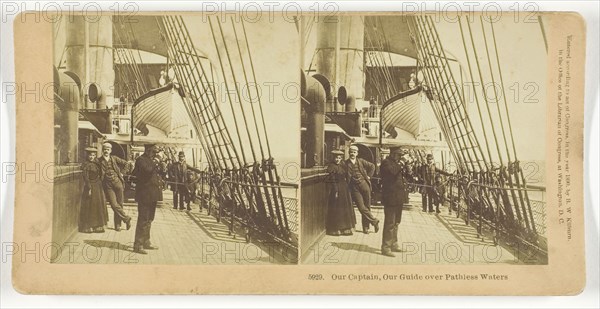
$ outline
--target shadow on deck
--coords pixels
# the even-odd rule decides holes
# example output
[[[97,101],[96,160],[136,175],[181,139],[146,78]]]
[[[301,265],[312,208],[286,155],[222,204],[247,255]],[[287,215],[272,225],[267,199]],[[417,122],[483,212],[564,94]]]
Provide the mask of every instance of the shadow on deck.
[[[125,203],[124,207],[127,214],[132,217],[132,226],[130,230],[122,229],[119,233],[114,229],[113,212],[109,207],[109,221],[104,233],[75,233],[65,244],[66,250],[62,250],[55,255],[54,263],[93,264],[155,264],[194,265],[223,265],[293,264],[297,263],[297,257],[291,257],[282,246],[276,243],[262,242],[254,239],[247,243],[243,234],[239,233],[230,234],[228,226],[224,222],[219,222],[205,210],[200,210],[198,205],[192,203],[192,211],[173,210],[172,203],[172,196],[170,191],[164,191],[164,201],[159,203],[151,230],[151,240],[154,245],[159,246],[159,250],[148,250],[147,256],[132,252],[137,218],[137,206],[135,202],[129,201]]]
[[[302,264],[374,265],[427,264],[519,264],[519,260],[510,252],[503,247],[494,245],[492,239],[479,237],[474,227],[467,225],[453,214],[448,214],[448,207],[440,207],[441,214],[422,212],[421,207],[421,196],[413,193],[410,197],[410,206],[404,208],[398,235],[401,252],[396,252],[394,258],[381,255],[382,232],[365,234],[359,228],[350,236],[334,236],[326,235],[308,249],[308,253],[303,256]],[[372,212],[381,222],[382,229],[384,215],[382,207],[373,207]],[[357,226],[360,226],[360,214],[356,210]]]

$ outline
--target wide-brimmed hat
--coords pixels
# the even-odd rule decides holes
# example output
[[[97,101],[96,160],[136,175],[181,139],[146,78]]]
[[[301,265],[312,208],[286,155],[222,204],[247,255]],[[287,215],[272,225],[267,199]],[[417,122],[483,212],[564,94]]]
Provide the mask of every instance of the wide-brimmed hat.
[[[98,151],[98,149],[94,147],[86,147],[85,150],[87,152],[97,153]]]
[[[339,155],[344,155],[344,152],[340,150],[333,150],[332,149],[331,154],[336,156]]]

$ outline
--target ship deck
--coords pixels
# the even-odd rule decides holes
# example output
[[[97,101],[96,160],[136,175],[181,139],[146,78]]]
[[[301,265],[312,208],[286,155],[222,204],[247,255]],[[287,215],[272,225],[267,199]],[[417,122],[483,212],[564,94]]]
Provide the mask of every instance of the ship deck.
[[[147,250],[147,256],[132,252],[137,214],[136,203],[130,200],[124,204],[125,211],[133,218],[131,230],[114,231],[112,211],[109,207],[109,221],[104,233],[75,233],[67,242],[73,251],[68,254],[63,253],[54,263],[97,264],[132,263],[143,264],[201,265],[230,265],[293,264],[297,261],[279,245],[254,239],[247,243],[240,228],[231,236],[226,222],[217,222],[216,218],[192,203],[192,211],[172,209],[172,193],[165,190],[163,201],[159,203],[151,232],[151,241],[159,250]],[[352,236],[322,236],[302,258],[302,264],[365,265],[430,264],[521,264],[513,251],[494,244],[491,237],[478,235],[476,229],[452,213],[444,205],[440,214],[421,212],[420,194],[411,194],[409,206],[405,206],[399,230],[399,243],[402,251],[395,253],[396,257],[383,256],[380,251],[382,232],[365,234],[360,229],[360,214],[356,211],[357,227]],[[382,229],[384,215],[382,206],[372,206],[372,212],[381,222]]]
[[[466,224],[464,220],[456,217],[456,213],[449,214],[447,206],[440,207],[441,214],[422,212],[421,194],[410,194],[409,206],[404,206],[401,222],[399,226],[398,239],[401,252],[395,252],[395,258],[381,255],[382,231],[375,233],[363,234],[362,230],[360,213],[356,210],[357,226],[352,236],[335,236],[325,235],[306,252],[302,259],[302,264],[377,265],[420,264],[522,264],[514,253],[501,246],[495,245],[491,237],[480,237],[475,227]],[[381,220],[379,228],[383,228],[384,211],[382,206],[372,206],[372,213]]]
[[[132,217],[132,225],[130,230],[123,229],[126,224],[122,223],[122,230],[118,232],[114,230],[113,213],[108,205],[109,221],[104,233],[74,233],[66,243],[74,251],[68,254],[65,249],[54,263],[91,264],[112,264],[117,263],[191,265],[237,265],[284,264],[297,263],[297,258],[287,252],[285,248],[275,243],[263,242],[257,239],[253,239],[247,244],[242,230],[238,228],[235,234],[230,235],[228,225],[224,222],[218,222],[214,216],[208,214],[206,209],[200,211],[198,204],[191,204],[193,210],[187,211],[173,209],[172,192],[166,189],[163,193],[163,201],[159,202],[151,230],[151,241],[153,245],[157,246],[159,250],[147,250],[147,255],[133,253],[133,245],[137,215],[137,205],[132,199],[124,203],[125,212]]]

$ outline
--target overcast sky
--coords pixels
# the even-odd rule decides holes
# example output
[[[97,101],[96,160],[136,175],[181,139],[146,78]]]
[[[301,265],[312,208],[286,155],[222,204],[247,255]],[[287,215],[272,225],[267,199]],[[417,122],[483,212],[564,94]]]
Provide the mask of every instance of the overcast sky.
[[[540,26],[537,22],[529,23],[515,23],[512,15],[508,15],[494,23],[494,28],[504,83],[504,87],[519,160],[542,160],[545,156],[547,55]],[[444,48],[449,51],[456,57],[463,67],[463,76],[465,81],[470,81],[470,75],[458,23],[440,22],[437,27]],[[480,19],[476,18],[471,27],[484,82],[491,85],[491,78]],[[474,97],[465,95],[469,103],[471,119],[482,145],[484,144],[482,127]],[[484,21],[485,31],[494,73],[495,84],[500,82],[496,62],[496,58],[490,24]],[[475,82],[480,82],[472,47],[465,18],[463,29],[469,52]],[[484,121],[490,143],[493,138],[487,110],[484,105],[480,105]],[[490,103],[492,117],[497,124],[499,123],[496,103]],[[504,108],[504,102],[501,98],[500,106],[506,131],[508,124]],[[500,127],[496,125],[496,134],[504,150],[504,144]],[[480,89],[478,90],[480,104],[485,103]],[[493,88],[489,86],[487,97],[493,97]],[[495,146],[489,145],[494,148],[491,153],[495,153]]]
[[[494,28],[510,118],[519,160],[543,160],[545,156],[546,100],[547,57],[541,27],[535,18],[526,22],[514,23],[514,15],[506,15],[495,20]],[[483,150],[487,152],[482,128],[485,126],[494,161],[498,160],[496,148],[493,139],[489,118],[480,86],[477,91],[484,122],[480,121],[476,103],[471,86],[471,80],[459,25],[452,16],[441,16],[436,26],[442,44],[449,58],[456,58],[463,68],[462,82],[469,108],[470,117]],[[479,58],[484,84],[491,85],[491,78],[480,19],[472,18],[471,28],[476,51]],[[489,22],[484,21],[485,30],[496,84],[500,85],[493,39]],[[480,81],[465,16],[463,18],[463,29],[471,62],[475,83],[480,84]],[[490,110],[497,129],[496,134],[500,142],[504,162],[507,158],[496,104],[492,103]],[[314,26],[306,43],[305,62],[307,67],[314,54],[317,24]],[[500,100],[500,106],[509,146],[512,150],[508,128],[508,121],[501,89],[497,87]],[[460,66],[451,61],[456,81],[460,83]],[[490,85],[487,97],[494,97],[493,89]],[[410,61],[403,61],[404,65],[415,65]],[[515,159],[511,151],[511,160]],[[398,65],[397,61],[393,64]]]
[[[262,157],[256,128],[257,124],[265,155],[267,151],[267,146],[259,106],[254,99],[254,104],[256,117],[253,116],[249,98],[255,98],[255,87],[250,87],[250,96],[242,67],[243,62],[249,82],[253,81],[249,55],[252,59],[259,91],[263,94],[261,99],[271,152],[274,158],[282,164],[299,163],[300,149],[300,113],[299,74],[298,35],[294,23],[278,18],[271,23],[268,18],[263,18],[256,22],[245,22],[250,50],[249,54],[241,23],[235,24],[243,60],[241,61],[231,20],[227,19],[221,24],[237,82],[241,86],[242,98],[247,125],[243,121],[241,108],[235,88],[225,48],[217,21],[222,19],[212,19],[221,58],[225,65],[225,74],[234,106],[244,150],[247,161],[253,162],[252,151],[249,140],[251,140],[259,161]],[[184,17],[197,48],[206,54],[215,66],[220,106],[227,121],[232,138],[239,144],[230,107],[217,52],[209,23],[201,17]],[[250,139],[246,131],[247,127],[250,132]]]

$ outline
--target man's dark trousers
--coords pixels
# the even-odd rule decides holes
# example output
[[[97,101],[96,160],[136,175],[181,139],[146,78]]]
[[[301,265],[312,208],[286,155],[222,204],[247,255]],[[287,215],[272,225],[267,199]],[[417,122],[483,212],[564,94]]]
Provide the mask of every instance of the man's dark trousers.
[[[123,184],[119,181],[114,181],[110,182],[104,182],[104,189],[105,195],[114,213],[114,222],[115,228],[121,228],[121,222],[129,220],[129,216],[125,212],[123,208],[124,192]]]
[[[382,247],[382,252],[387,251],[391,251],[393,247],[395,249],[399,249],[398,244],[398,228],[401,221],[403,207],[402,203],[395,203],[390,205],[384,205],[384,215],[385,215],[383,228]]]
[[[434,197],[435,193],[434,193],[432,188],[430,187],[424,187],[422,191],[422,207],[423,211],[428,211],[432,212],[434,210],[433,207]]]
[[[178,208],[180,209],[184,209],[186,205],[190,203],[190,199],[188,190],[182,186],[181,186],[176,189],[176,191],[173,191],[173,195],[174,209]]]
[[[137,248],[146,247],[151,245],[150,240],[150,232],[152,221],[154,220],[157,204],[157,202],[141,203],[138,202],[138,217],[136,226],[134,247]]]
[[[351,184],[350,188],[352,199],[356,204],[358,209],[362,216],[362,221],[363,231],[368,230],[370,225],[371,224],[375,225],[378,220],[373,216],[370,210],[371,196],[371,189],[366,181],[361,181],[361,184]]]

